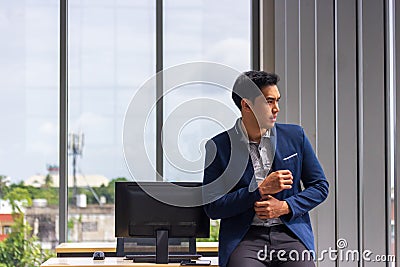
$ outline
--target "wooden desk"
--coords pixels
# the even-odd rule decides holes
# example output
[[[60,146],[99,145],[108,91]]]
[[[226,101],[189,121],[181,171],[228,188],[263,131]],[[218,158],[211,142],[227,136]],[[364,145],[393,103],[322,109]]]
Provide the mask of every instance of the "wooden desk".
[[[116,257],[116,242],[76,242],[74,243],[62,243],[55,248],[56,254],[57,252],[57,257],[91,257],[94,251],[103,251],[107,257]],[[196,245],[197,249],[197,253],[201,254],[205,256],[214,257],[218,255],[218,242],[197,242]]]
[[[56,247],[57,258],[58,257],[91,257],[95,251],[104,251],[105,255],[111,257],[115,257],[116,255],[117,242],[76,242],[74,243],[62,243]]]
[[[120,257],[106,257],[105,260],[96,260],[96,261],[91,258],[85,257],[76,257],[72,258],[51,258],[42,264],[40,267],[71,267],[69,266],[78,267],[91,267],[96,266],[109,267],[124,266],[143,267],[147,267],[151,266],[156,267],[176,267],[181,265],[178,263],[163,264],[143,263],[133,263],[132,260],[124,260]],[[211,266],[216,267],[218,266],[218,259],[215,257],[203,257],[202,260],[211,260]]]
[[[63,253],[69,254],[82,253],[92,253],[96,251],[102,251],[106,253],[115,253],[116,251],[116,242],[73,242],[71,243],[62,243],[58,245],[55,249],[57,255]]]
[[[198,242],[197,241],[196,246],[197,253],[202,254],[207,253],[214,254],[216,254],[211,256],[218,256],[218,242]]]

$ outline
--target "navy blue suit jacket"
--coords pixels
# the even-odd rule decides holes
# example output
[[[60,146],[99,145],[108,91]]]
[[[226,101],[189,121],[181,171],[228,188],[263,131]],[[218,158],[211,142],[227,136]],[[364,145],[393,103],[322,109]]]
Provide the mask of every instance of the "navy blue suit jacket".
[[[205,205],[205,210],[210,219],[221,219],[219,237],[219,265],[223,267],[227,264],[230,256],[250,227],[255,213],[253,206],[255,202],[262,199],[254,177],[254,171],[246,143],[241,140],[241,132],[234,127],[229,130],[217,135],[206,143],[206,157],[203,181],[204,186],[203,193],[203,198],[210,203]],[[326,199],[328,192],[328,183],[320,164],[307,137],[304,132],[303,128],[297,125],[283,124],[276,123],[273,129],[274,133],[275,154],[273,164],[270,172],[287,169],[291,171],[293,176],[293,184],[291,189],[284,190],[274,195],[277,199],[286,201],[290,207],[291,213],[280,217],[284,224],[297,235],[307,249],[314,251],[314,238],[308,212]],[[305,188],[302,190],[300,181]]]

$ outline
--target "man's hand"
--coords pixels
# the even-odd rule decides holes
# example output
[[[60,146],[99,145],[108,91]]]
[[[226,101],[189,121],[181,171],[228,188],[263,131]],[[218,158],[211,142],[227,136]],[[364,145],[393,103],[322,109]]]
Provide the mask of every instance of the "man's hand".
[[[263,199],[266,195],[275,194],[285,189],[292,189],[293,179],[292,173],[288,170],[280,170],[278,171],[273,172],[264,179],[262,183],[260,183],[258,187],[261,195],[262,195]]]
[[[290,213],[290,209],[286,201],[281,201],[269,195],[268,195],[266,199],[267,200],[259,201],[255,202],[254,207],[257,216],[261,219],[266,219],[277,218],[282,215],[288,214]]]

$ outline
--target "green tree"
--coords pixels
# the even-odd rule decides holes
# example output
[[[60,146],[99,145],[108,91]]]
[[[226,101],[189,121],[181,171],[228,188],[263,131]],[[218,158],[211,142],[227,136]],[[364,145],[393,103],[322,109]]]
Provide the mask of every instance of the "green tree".
[[[196,240],[199,242],[216,242],[218,241],[219,233],[220,224],[220,220],[211,220],[210,223],[210,237],[208,238],[197,238]]]
[[[103,183],[100,187],[94,187],[93,189],[99,197],[104,196],[106,197],[107,203],[113,204],[115,202],[114,197],[115,199],[115,183],[118,182],[122,181],[126,181],[128,180],[124,177],[119,177],[111,180],[107,186],[106,187]],[[97,201],[92,194],[89,189],[86,189],[86,192],[84,192],[87,196],[88,204],[97,204]]]
[[[43,187],[39,188],[31,186],[27,186],[24,188],[28,190],[31,197],[31,199],[37,199],[39,198],[46,199],[49,205],[57,205],[58,203],[58,188],[50,187]]]
[[[47,251],[42,250],[41,246],[37,241],[37,237],[32,237],[31,234],[32,229],[24,220],[23,214],[14,213],[13,215],[15,223],[12,227],[12,231],[6,239],[2,242],[0,242],[0,262],[6,267],[31,267],[38,266],[47,259],[54,256],[54,253]]]
[[[3,175],[0,175],[0,199],[2,199],[5,195],[7,192],[7,181],[8,183],[7,179],[7,176]]]
[[[53,177],[49,174],[47,174],[45,178],[45,183],[44,187],[47,188],[52,187],[53,185]]]
[[[29,191],[25,188],[18,187],[14,187],[6,194],[6,198],[10,201],[13,211],[13,217],[14,223],[12,227],[11,232],[4,241],[0,243],[0,261],[3,266],[8,267],[28,267],[39,266],[44,261],[50,257],[54,256],[54,253],[43,251],[36,237],[31,235],[32,230],[29,224],[24,219],[24,215],[22,212],[21,205],[31,205],[31,199]]]
[[[111,180],[109,184],[107,186],[107,191],[110,197],[110,199],[108,199],[110,203],[115,203],[115,184],[116,182],[120,182],[129,181],[124,177],[119,177]]]
[[[13,210],[16,213],[22,213],[20,204],[23,206],[31,206],[32,204],[32,200],[29,191],[25,188],[24,188],[17,187],[12,189],[6,194],[5,198],[9,200]]]

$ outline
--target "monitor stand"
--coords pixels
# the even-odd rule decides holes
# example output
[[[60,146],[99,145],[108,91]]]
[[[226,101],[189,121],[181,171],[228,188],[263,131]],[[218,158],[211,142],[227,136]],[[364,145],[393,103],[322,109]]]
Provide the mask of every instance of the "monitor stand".
[[[193,259],[197,259],[201,257],[201,255],[195,253],[195,239],[193,240],[194,244],[191,244],[190,254],[175,254],[169,255],[168,246],[168,230],[157,230],[156,235],[156,254],[150,255],[126,255],[125,259],[133,259],[134,262],[139,262],[143,263],[146,262],[160,264],[175,263],[179,263],[183,260]]]
[[[156,263],[159,264],[167,264],[168,262],[168,230],[157,230],[156,237]]]

